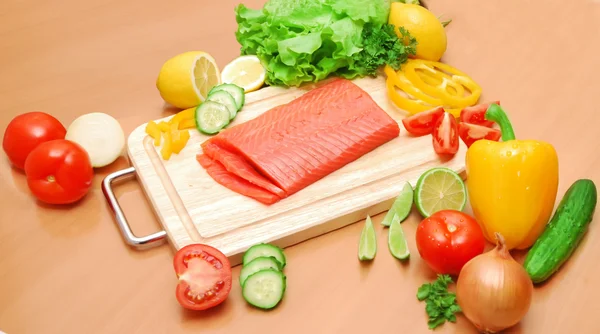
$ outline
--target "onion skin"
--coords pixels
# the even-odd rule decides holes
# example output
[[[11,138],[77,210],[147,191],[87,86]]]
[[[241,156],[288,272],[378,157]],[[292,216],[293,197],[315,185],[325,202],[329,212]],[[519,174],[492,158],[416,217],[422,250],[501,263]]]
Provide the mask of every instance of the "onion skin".
[[[533,283],[524,268],[512,258],[506,246],[504,239],[500,234],[496,232],[497,246],[492,250],[475,257],[465,264],[458,277],[456,290],[457,301],[467,319],[482,333],[495,333],[513,326],[520,322],[529,310],[533,292]]]

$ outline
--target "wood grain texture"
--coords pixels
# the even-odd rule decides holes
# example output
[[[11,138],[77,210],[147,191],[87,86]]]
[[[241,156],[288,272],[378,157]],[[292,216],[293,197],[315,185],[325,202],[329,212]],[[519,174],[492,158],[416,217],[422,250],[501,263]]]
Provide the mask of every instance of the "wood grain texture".
[[[243,301],[237,278],[228,300],[220,307],[205,313],[185,312],[174,299],[177,280],[172,268],[173,250],[166,246],[139,252],[125,246],[99,187],[106,174],[130,166],[125,156],[106,168],[96,170],[92,191],[77,205],[57,208],[37,203],[28,190],[23,173],[11,168],[0,151],[0,330],[9,334],[169,334],[176,333],[229,334],[301,334],[428,333],[425,306],[415,298],[418,286],[435,277],[418,255],[413,236],[421,217],[414,211],[403,224],[412,258],[404,265],[387,254],[386,229],[377,228],[379,253],[372,265],[361,265],[356,259],[357,244],[363,221],[286,248],[288,287],[283,302],[271,313],[252,309]],[[240,53],[233,34],[236,26],[233,8],[240,1],[128,0],[1,0],[0,7],[0,132],[15,115],[33,110],[49,111],[66,125],[83,113],[95,111],[107,112],[118,119],[127,135],[148,120],[171,116],[175,110],[164,106],[154,84],[162,62],[180,52],[199,49],[211,52],[221,67]],[[560,166],[559,199],[576,178],[590,178],[600,185],[600,156],[598,94],[600,90],[600,2],[593,0],[428,0],[428,7],[437,15],[454,21],[447,27],[448,49],[442,60],[471,75],[483,88],[482,101],[499,99],[512,120],[517,137],[549,141],[557,150]],[[536,287],[530,311],[519,325],[505,332],[513,334],[600,334],[598,316],[600,292],[597,288],[600,220],[597,212],[585,237],[569,261],[546,285]],[[144,235],[162,228],[138,182],[130,181],[117,186],[116,193],[136,234]],[[456,324],[444,324],[435,333],[476,334],[474,327],[461,315]],[[259,8],[265,0],[244,0],[248,7]],[[372,218],[376,227],[383,217],[382,213]],[[239,276],[240,266],[235,266],[232,273]],[[524,253],[513,252],[520,261]]]
[[[325,233],[387,210],[407,180],[414,186],[420,174],[433,167],[443,166],[462,174],[464,170],[466,147],[461,141],[459,151],[453,158],[441,158],[433,151],[431,136],[414,137],[406,132],[400,121],[408,114],[394,106],[387,96],[384,74],[377,77],[352,80],[355,84],[368,93],[380,107],[400,124],[400,136],[368,153],[293,195],[272,205],[268,206],[232,191],[214,181],[196,160],[196,155],[201,153],[200,144],[211,137],[193,130],[187,145],[180,153],[165,161],[160,158],[160,147],[155,147],[145,132],[146,123],[137,127],[128,138],[128,153],[139,179],[174,247],[178,249],[191,243],[205,243],[219,249],[229,257],[233,265],[241,264],[241,254],[255,243],[268,242],[285,247]],[[329,81],[293,88],[266,87],[254,92],[247,94],[245,106],[230,125],[231,127],[254,118],[276,106],[284,105]]]

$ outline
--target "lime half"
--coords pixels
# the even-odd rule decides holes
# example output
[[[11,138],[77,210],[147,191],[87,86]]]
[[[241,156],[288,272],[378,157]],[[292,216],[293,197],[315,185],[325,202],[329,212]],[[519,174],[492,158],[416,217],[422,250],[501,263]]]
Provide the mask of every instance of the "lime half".
[[[377,250],[377,244],[375,232],[370,216],[367,216],[366,220],[365,225],[362,230],[360,237],[358,254],[359,260],[363,261],[367,260],[371,260],[375,257]]]
[[[400,220],[399,216],[395,214],[390,225],[388,236],[388,247],[392,255],[396,258],[402,260],[408,259],[410,254],[403,230],[400,224]]]
[[[412,207],[414,194],[413,189],[409,182],[406,182],[403,187],[400,193],[397,197],[389,210],[383,220],[381,224],[385,226],[390,226],[391,222],[395,215],[397,215],[400,223],[404,221],[409,214]]]
[[[437,167],[429,170],[422,174],[419,179],[415,188],[415,204],[418,210],[424,217],[428,217],[438,211],[449,209],[461,211],[464,209],[467,199],[467,191],[464,182],[458,174],[450,169],[442,167]]]

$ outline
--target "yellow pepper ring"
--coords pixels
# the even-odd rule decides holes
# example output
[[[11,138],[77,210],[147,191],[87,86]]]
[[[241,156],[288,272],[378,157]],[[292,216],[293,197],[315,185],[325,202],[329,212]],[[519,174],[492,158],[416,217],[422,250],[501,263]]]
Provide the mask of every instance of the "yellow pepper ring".
[[[421,91],[416,87],[405,77],[404,73],[400,71],[396,72],[390,67],[386,65],[384,71],[392,81],[394,85],[411,96],[416,100],[420,100],[428,104],[432,107],[442,105],[445,103],[441,99],[430,96],[426,94]]]
[[[431,71],[415,71],[423,81],[427,84],[431,86],[446,86],[443,88],[450,88],[454,91],[446,90],[451,94],[455,96],[464,96],[465,91],[463,86],[454,82],[451,76],[441,71]]]
[[[410,62],[402,69],[408,79],[416,86],[423,91],[431,95],[440,97],[444,102],[446,104],[455,104],[450,101],[453,97],[448,93],[444,85],[444,77],[440,74],[444,72],[438,71],[434,68],[428,66],[421,62]],[[430,85],[426,82],[422,80],[420,76],[417,73],[417,68],[424,70],[430,73],[434,76],[439,76],[441,80],[439,84],[435,85]]]
[[[426,93],[434,96],[438,96],[448,105],[455,107],[464,107],[475,104],[481,95],[481,87],[474,82],[470,77],[458,70],[448,65],[441,63],[420,60],[418,61],[412,61],[407,63],[403,70],[407,78],[416,86]],[[452,80],[449,80],[444,84],[436,86],[431,86],[424,82],[416,72],[417,67],[431,72],[436,74],[443,72],[436,70],[438,68],[450,73],[453,73]],[[454,85],[457,83],[465,87],[471,92],[471,95],[464,97],[452,96],[447,90],[445,85]],[[452,86],[457,90],[456,86]]]
[[[407,112],[412,115],[424,111],[431,109],[433,107],[426,106],[413,100],[408,99],[402,96],[395,91],[396,87],[393,82],[389,77],[386,81],[386,83],[388,94],[394,104],[399,108]]]

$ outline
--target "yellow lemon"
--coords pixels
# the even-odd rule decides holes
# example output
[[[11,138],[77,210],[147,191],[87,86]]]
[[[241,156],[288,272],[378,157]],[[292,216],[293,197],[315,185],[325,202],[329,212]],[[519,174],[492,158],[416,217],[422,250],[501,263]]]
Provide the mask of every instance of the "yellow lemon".
[[[247,93],[261,88],[265,81],[266,75],[266,71],[257,56],[251,55],[246,56],[241,56],[235,59],[224,67],[222,73],[222,82],[227,83],[231,83],[243,88]]]
[[[389,23],[396,26],[396,33],[401,37],[397,27],[403,26],[418,42],[415,58],[423,59],[433,61],[439,61],[445,52],[447,47],[447,37],[443,25],[434,14],[422,6],[413,4],[406,4],[399,2],[392,3],[389,18]]]
[[[200,51],[190,51],[175,56],[166,61],[163,65],[160,71],[156,82],[156,86],[162,98],[170,104],[181,109],[185,109],[197,106],[205,100],[211,88],[221,83],[220,72],[218,67],[213,57],[208,53]]]

